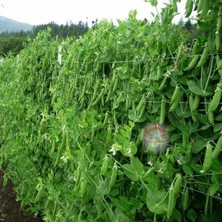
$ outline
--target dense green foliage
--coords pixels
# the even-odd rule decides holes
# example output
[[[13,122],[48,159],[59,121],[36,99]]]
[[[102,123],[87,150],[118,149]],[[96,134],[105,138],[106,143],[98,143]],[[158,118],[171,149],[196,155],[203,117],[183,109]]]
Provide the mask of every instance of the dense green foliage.
[[[198,9],[198,27],[205,32],[193,40],[189,35],[181,32],[182,26],[175,26],[170,23],[176,11],[176,0],[174,0],[152,24],[136,20],[136,13],[132,12],[126,21],[120,21],[117,27],[106,21],[100,22],[95,29],[91,29],[80,39],[67,38],[62,43],[52,38],[49,32],[41,32],[33,41],[29,42],[18,58],[9,57],[0,65],[0,124],[1,136],[0,163],[7,165],[6,177],[11,178],[16,187],[17,195],[23,206],[29,206],[29,210],[37,214],[41,212],[45,221],[203,221],[221,221],[220,212],[222,208],[221,187],[222,180],[221,147],[222,139],[221,132],[222,128],[221,103],[222,72],[221,51],[221,33],[221,2],[211,2],[207,9]],[[147,152],[141,141],[144,130],[148,123],[160,123],[165,125],[170,137],[167,152],[156,154]],[[62,45],[62,64],[57,63],[58,45]],[[187,0],[192,4],[192,9],[197,10],[198,1]],[[157,1],[150,1],[154,6]]]
[[[78,38],[83,35],[87,32],[89,28],[88,25],[80,21],[77,25],[72,23],[64,25],[60,25],[53,23],[52,23],[41,25],[34,26],[31,31],[10,32],[6,31],[7,32],[1,32],[0,35],[0,56],[5,56],[12,52],[13,55],[17,55],[25,46],[29,38],[33,39],[34,38],[38,35],[38,33],[49,28],[51,29],[51,35],[53,38],[57,38],[62,39],[69,37],[73,37]]]

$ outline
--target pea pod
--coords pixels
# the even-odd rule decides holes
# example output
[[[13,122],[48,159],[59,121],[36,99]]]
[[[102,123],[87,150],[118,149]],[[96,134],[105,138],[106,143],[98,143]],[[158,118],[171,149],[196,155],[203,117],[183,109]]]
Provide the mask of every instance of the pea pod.
[[[210,8],[209,7],[209,0],[204,0],[203,3],[202,9],[201,12],[201,16],[202,16],[206,15]]]
[[[80,195],[84,195],[86,193],[87,189],[88,182],[86,176],[84,176],[81,181],[80,184],[80,190],[79,191]]]
[[[116,76],[114,80],[114,84],[113,87],[112,92],[115,92],[117,88],[118,84],[118,77]]]
[[[92,106],[95,106],[101,99],[104,94],[105,90],[104,88],[103,88],[100,93],[96,100],[92,103]]]
[[[165,75],[159,87],[159,90],[162,90],[166,84],[166,82],[168,78],[168,77],[169,76]]]
[[[196,66],[199,59],[199,55],[198,54],[194,56],[188,66],[185,70],[186,71],[188,71],[192,69]]]
[[[159,122],[161,125],[164,124],[166,115],[166,102],[163,98],[161,104],[160,117],[160,121]]]
[[[56,145],[56,141],[54,140],[53,139],[50,152],[51,156],[55,151]]]
[[[185,13],[185,17],[189,17],[191,15],[193,8],[193,0],[187,0],[186,3],[185,9],[186,9]]]
[[[191,112],[191,117],[194,123],[195,121],[195,123],[198,122],[197,114],[195,112]]]
[[[167,207],[167,218],[169,219],[172,215],[175,205],[175,193],[173,187],[171,186],[169,190],[168,204]]]
[[[100,172],[100,175],[104,175],[107,171],[109,162],[109,159],[107,155],[105,155],[105,158],[104,156],[103,161]]]
[[[137,107],[136,110],[139,111],[141,110],[145,102],[146,98],[145,94],[143,94]]]
[[[205,0],[199,0],[197,7],[197,12],[200,12],[202,10],[204,3]]]
[[[178,106],[181,101],[181,99],[183,94],[180,90],[180,92],[177,96],[177,99],[176,97],[173,103],[172,103],[170,108],[169,111],[170,112],[174,112]]]
[[[93,94],[91,100],[91,102],[92,104],[95,100],[98,93],[98,90],[100,83],[99,79],[98,81],[97,79],[96,83]]]
[[[183,210],[187,210],[189,203],[189,192],[188,188],[186,188],[184,193],[183,196],[182,202]]]
[[[209,106],[209,107],[208,111],[211,112],[215,111],[217,108],[220,102],[221,96],[221,90],[217,88],[215,92],[212,100]]]
[[[179,172],[177,175],[176,173],[175,181],[173,187],[175,193],[175,197],[177,197],[179,194],[181,190],[182,182],[182,176]]]
[[[215,44],[217,51],[220,51],[221,47],[221,32],[219,32],[217,31],[215,35]]]
[[[41,199],[42,195],[42,189],[39,189],[36,196],[34,200],[34,204],[38,203]]]
[[[205,155],[203,165],[201,172],[202,173],[208,171],[212,163],[212,146],[209,141],[206,146],[206,148]]]
[[[220,32],[222,27],[222,16],[220,11],[221,11],[220,9],[219,14],[217,20],[217,32]]]
[[[208,44],[206,43],[203,51],[199,61],[196,67],[199,68],[203,66],[206,62],[208,55],[209,49],[208,48]]]
[[[181,89],[180,85],[176,85],[176,87],[173,94],[171,98],[171,103],[173,103],[177,100],[180,95],[181,91]]]
[[[212,154],[212,158],[215,159],[217,158],[222,150],[222,135],[221,135],[218,140]]]
[[[80,101],[84,96],[86,91],[87,85],[87,78],[85,78],[85,80],[82,90],[81,94],[79,98]]]
[[[193,112],[197,111],[198,108],[200,103],[200,96],[199,95],[195,95],[195,96],[191,110],[191,112]]]
[[[115,184],[116,183],[117,175],[117,166],[116,161],[113,166],[112,171],[111,178],[109,184],[109,190],[111,190]]]
[[[192,56],[194,56],[194,57],[198,54],[199,48],[199,41],[198,43],[197,39],[193,45],[192,52]]]
[[[214,125],[214,113],[210,111],[208,111],[208,120],[211,125]]]

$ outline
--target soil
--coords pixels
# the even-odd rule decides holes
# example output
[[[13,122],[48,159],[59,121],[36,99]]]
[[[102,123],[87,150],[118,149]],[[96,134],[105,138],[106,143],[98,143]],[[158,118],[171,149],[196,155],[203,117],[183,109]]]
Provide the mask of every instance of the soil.
[[[8,182],[7,186],[3,187],[3,180],[4,170],[2,169],[0,169],[0,222],[40,222],[42,221],[41,218],[34,218],[34,217],[30,215],[26,215],[25,213],[20,210],[20,206],[19,202],[17,202],[15,197],[15,193],[13,190],[13,185],[11,181]]]

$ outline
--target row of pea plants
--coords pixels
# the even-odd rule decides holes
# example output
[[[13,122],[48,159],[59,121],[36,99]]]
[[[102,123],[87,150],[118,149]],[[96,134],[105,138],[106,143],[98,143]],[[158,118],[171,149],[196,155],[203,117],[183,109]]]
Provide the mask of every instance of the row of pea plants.
[[[220,155],[222,139],[221,134],[221,123],[222,117],[220,111],[221,85],[221,66],[220,50],[214,33],[192,40],[182,32],[180,26],[172,25],[169,21],[172,4],[161,13],[164,19],[161,24],[158,18],[151,24],[136,19],[136,12],[131,12],[127,21],[120,21],[117,27],[106,21],[99,23],[96,29],[89,30],[81,39],[74,40],[70,38],[61,43],[50,38],[50,31],[40,33],[35,40],[29,42],[18,58],[9,56],[0,67],[1,83],[0,87],[1,99],[1,148],[0,152],[1,162],[7,165],[5,180],[12,179],[16,189],[18,199],[23,206],[28,206],[28,210],[36,215],[41,214],[44,221],[195,221],[200,217],[202,222],[210,219],[219,220],[221,205],[221,170]],[[148,123],[158,123],[164,125],[169,135],[169,143],[166,151],[158,154],[149,153],[143,145],[143,133]],[[62,63],[57,62],[58,46],[62,47]],[[216,26],[217,31],[221,34],[221,27]]]

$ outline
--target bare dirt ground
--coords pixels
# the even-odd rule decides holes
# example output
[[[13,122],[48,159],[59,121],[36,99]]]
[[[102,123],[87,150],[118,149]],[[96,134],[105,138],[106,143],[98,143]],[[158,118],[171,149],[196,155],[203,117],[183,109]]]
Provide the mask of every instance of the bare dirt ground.
[[[13,190],[13,185],[11,181],[8,182],[7,186],[3,187],[3,180],[4,170],[2,169],[0,169],[0,222],[40,222],[42,221],[41,218],[37,218],[37,219],[32,216],[26,214],[20,210],[20,206],[18,202],[16,202],[15,197],[15,193]]]

